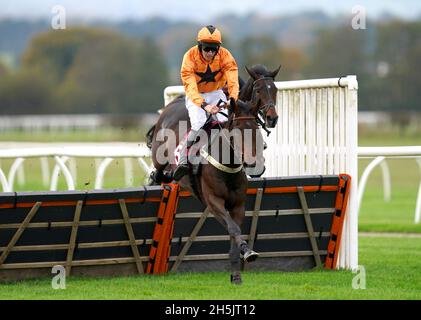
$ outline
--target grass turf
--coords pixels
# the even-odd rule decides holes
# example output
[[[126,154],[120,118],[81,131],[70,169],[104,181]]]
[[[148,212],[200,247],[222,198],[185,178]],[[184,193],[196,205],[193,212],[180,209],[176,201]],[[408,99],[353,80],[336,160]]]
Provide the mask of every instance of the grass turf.
[[[0,283],[0,299],[187,299],[200,299],[213,300],[236,299],[394,299],[421,299],[421,275],[419,271],[419,262],[421,258],[421,239],[392,238],[370,238],[360,237],[360,265],[364,266],[366,274],[366,289],[353,289],[352,285],[355,275],[350,271],[335,271],[319,270],[304,272],[243,272],[243,286],[232,286],[229,282],[229,273],[225,272],[201,273],[189,273],[171,274],[163,276],[141,276],[106,278],[87,278],[77,277],[67,279],[66,290],[53,290],[51,286],[51,279],[30,280],[18,282]]]

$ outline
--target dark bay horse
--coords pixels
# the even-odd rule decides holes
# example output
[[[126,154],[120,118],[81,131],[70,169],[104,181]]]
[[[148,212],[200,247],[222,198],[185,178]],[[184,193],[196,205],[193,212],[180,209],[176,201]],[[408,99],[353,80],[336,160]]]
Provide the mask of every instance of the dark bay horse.
[[[235,284],[241,283],[241,255],[244,262],[253,262],[259,255],[249,248],[246,241],[241,238],[241,227],[245,214],[245,206],[248,181],[244,168],[244,163],[253,161],[263,149],[259,150],[257,140],[259,136],[260,130],[256,122],[256,111],[250,102],[245,103],[239,100],[235,102],[232,98],[229,109],[228,121],[219,125],[221,130],[214,131],[212,136],[205,135],[205,143],[201,145],[200,141],[195,144],[196,148],[202,156],[203,161],[197,174],[191,174],[184,177],[179,181],[181,187],[187,189],[200,200],[226,229],[230,235],[231,245],[229,254],[232,272],[230,281]],[[168,135],[168,139],[163,142],[169,150],[170,155],[173,151],[174,142],[169,140],[174,139],[174,135]],[[157,154],[162,152],[158,151],[152,155],[155,167],[161,165]],[[245,137],[248,132],[252,138],[246,143]],[[152,150],[159,144],[154,139]],[[177,136],[178,128],[174,126],[173,130]],[[175,163],[169,165],[175,168]],[[155,132],[155,136],[160,134]],[[236,141],[240,143],[232,143]]]
[[[269,71],[264,65],[258,64],[249,68],[245,68],[250,77],[245,83],[240,77],[240,88],[239,99],[243,101],[250,101],[257,112],[256,119],[263,128],[273,128],[277,125],[278,116],[275,109],[277,97],[277,90],[274,82],[276,77],[280,70],[281,66],[273,71]],[[187,110],[185,106],[185,95],[180,95],[166,106],[160,116],[158,121],[148,132],[146,136],[147,140],[147,144],[152,150],[152,142],[155,130],[163,128],[170,128],[180,121],[184,120],[189,122],[189,118]],[[263,120],[260,122],[259,113]],[[158,174],[158,178],[161,176]],[[155,182],[160,183],[160,181]]]

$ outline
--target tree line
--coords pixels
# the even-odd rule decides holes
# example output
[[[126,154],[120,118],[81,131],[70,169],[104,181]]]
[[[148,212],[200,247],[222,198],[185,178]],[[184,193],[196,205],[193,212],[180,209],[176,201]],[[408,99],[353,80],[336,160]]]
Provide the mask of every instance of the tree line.
[[[11,70],[0,63],[0,114],[79,113],[134,113],[153,112],[162,106],[164,88],[168,85],[180,84],[178,72],[184,52],[195,43],[193,39],[172,46],[147,37],[135,38],[105,28],[76,27],[65,30],[53,30],[41,33],[34,37],[23,53],[18,70]],[[392,20],[384,22],[369,23],[366,29],[354,30],[347,25],[319,30],[313,43],[306,47],[282,46],[271,36],[258,35],[236,40],[225,36],[224,44],[235,56],[240,67],[240,75],[246,77],[243,66],[261,63],[272,69],[283,64],[278,80],[289,80],[343,76],[351,74],[357,75],[359,82],[359,106],[361,110],[417,110],[421,94],[421,79],[419,75],[421,68],[421,22]]]

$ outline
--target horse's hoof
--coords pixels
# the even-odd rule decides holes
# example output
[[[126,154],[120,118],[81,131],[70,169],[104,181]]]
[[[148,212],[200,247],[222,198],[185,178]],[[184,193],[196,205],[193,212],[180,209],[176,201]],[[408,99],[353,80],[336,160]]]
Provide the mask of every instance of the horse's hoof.
[[[233,275],[232,273],[231,278],[231,283],[235,285],[239,285],[243,283],[242,282],[241,275],[239,274],[235,274]]]
[[[259,256],[259,254],[252,250],[248,250],[248,251],[244,253],[243,258],[244,261],[247,262],[252,262],[256,260]]]

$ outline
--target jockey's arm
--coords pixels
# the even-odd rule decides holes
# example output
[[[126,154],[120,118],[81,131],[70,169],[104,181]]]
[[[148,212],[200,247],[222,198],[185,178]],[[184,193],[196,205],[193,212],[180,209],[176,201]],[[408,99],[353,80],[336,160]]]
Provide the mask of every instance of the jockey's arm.
[[[227,49],[223,57],[223,71],[225,75],[227,82],[229,97],[233,97],[236,101],[238,98],[239,92],[238,71],[238,67],[236,61],[228,50]]]
[[[186,95],[194,104],[200,107],[205,100],[200,94],[198,88],[195,75],[194,66],[192,61],[189,56],[189,51],[184,55],[180,73],[182,82],[184,86]]]

